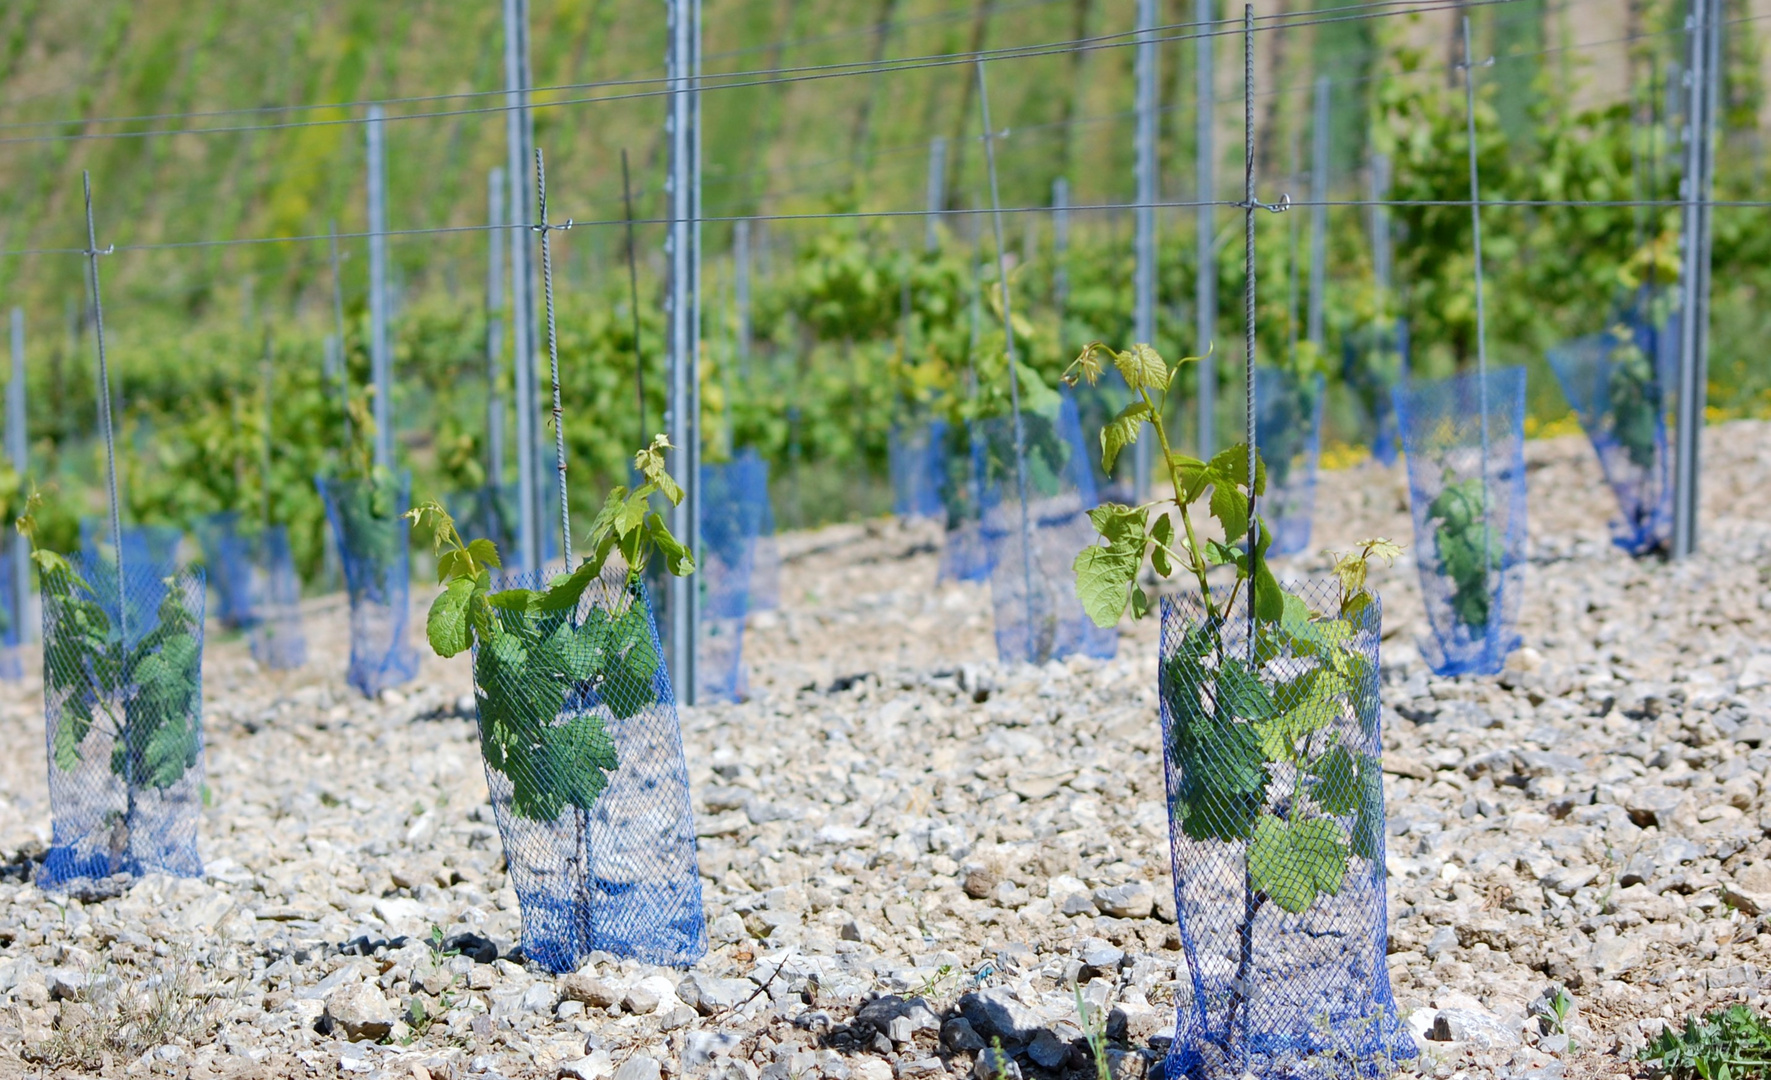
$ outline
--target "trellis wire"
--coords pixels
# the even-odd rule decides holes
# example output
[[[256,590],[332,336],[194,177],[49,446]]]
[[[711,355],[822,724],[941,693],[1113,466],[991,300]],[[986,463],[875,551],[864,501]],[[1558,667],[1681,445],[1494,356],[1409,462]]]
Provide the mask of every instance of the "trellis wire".
[[[853,62],[717,74],[707,79],[749,78],[754,75],[783,75],[748,81],[716,83],[704,89],[728,90],[912,71],[971,64],[988,59],[1026,59],[1137,46],[1137,30],[1036,45],[905,58],[880,62]],[[127,132],[83,132],[79,134],[0,138],[0,145],[15,143],[257,132],[365,123],[358,117],[193,129],[161,129]],[[405,114],[386,118],[393,121],[446,118],[670,96],[673,91],[667,88],[632,93],[531,103],[526,100],[530,90],[525,86],[523,103]],[[1308,18],[1261,28],[1264,32],[1393,17],[1396,12],[1374,12]],[[1196,25],[1179,22],[1151,28],[1158,44],[1234,34],[1232,29],[1177,34],[1163,32]],[[1410,7],[1409,13],[1465,10],[1514,0],[1449,0]],[[673,80],[667,75],[648,79],[587,85],[667,84]],[[1274,19],[1320,14],[1316,9],[1259,18]],[[56,121],[61,125],[82,125],[84,121]],[[382,99],[371,104],[384,104],[401,99]],[[338,105],[310,106],[337,110]],[[496,91],[474,92],[486,96]],[[1321,9],[1345,12],[1349,9]]]

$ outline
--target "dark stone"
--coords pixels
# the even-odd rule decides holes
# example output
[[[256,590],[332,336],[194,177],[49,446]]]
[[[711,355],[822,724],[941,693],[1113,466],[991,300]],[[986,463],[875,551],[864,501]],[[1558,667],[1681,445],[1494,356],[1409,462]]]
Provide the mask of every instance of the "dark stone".
[[[498,959],[499,951],[497,944],[490,939],[474,932],[463,932],[445,938],[442,944],[444,951],[453,951],[480,964],[490,964]]]

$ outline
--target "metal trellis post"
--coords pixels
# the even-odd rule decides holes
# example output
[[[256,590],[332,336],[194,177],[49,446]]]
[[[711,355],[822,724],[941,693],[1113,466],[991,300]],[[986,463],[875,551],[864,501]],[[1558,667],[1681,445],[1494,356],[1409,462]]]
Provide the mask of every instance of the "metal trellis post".
[[[1062,338],[1062,319],[1067,309],[1070,287],[1067,263],[1070,229],[1070,215],[1069,210],[1070,196],[1068,179],[1060,176],[1053,180],[1051,197],[1053,212],[1053,276],[1052,281],[1053,303],[1060,320],[1060,351],[1065,347]]]
[[[940,240],[939,229],[940,216],[944,207],[944,194],[947,142],[944,136],[935,136],[930,144],[926,192],[927,212],[925,219],[925,250],[931,252],[938,249]]]
[[[366,129],[371,328],[370,351],[374,391],[373,414],[375,424],[374,459],[376,467],[390,469],[393,465],[391,422],[391,380],[388,331],[386,243],[385,157],[383,111],[378,104],[369,107]]]
[[[504,328],[504,246],[502,233],[504,222],[504,171],[495,167],[488,171],[488,200],[487,207],[489,231],[486,297],[487,323],[486,349],[488,398],[487,429],[487,453],[488,485],[495,500],[503,480],[504,470],[504,405],[501,393],[501,362]]]
[[[698,28],[696,0],[669,0],[669,51],[668,55],[670,175],[668,198],[670,291],[669,296],[669,400],[666,423],[671,443],[677,448],[677,474],[685,494],[682,502],[671,510],[671,531],[698,555],[699,334],[697,297],[696,244],[698,201],[695,190],[698,124],[695,36]],[[687,705],[697,703],[698,590],[690,579],[672,577],[669,586],[669,647],[673,684],[679,688]]]
[[[1156,277],[1155,206],[1158,197],[1157,174],[1157,45],[1154,27],[1158,24],[1157,0],[1137,0],[1137,22],[1138,34],[1135,58],[1135,170],[1136,174],[1134,340],[1153,345],[1155,336]],[[1151,440],[1141,438],[1134,447],[1134,501],[1145,498],[1151,486]]]
[[[1374,276],[1381,298],[1386,298],[1392,286],[1393,278],[1389,207],[1385,203],[1389,196],[1391,181],[1391,163],[1388,155],[1376,154],[1371,157],[1369,174],[1371,211],[1370,224]]]
[[[518,565],[524,570],[541,570],[543,529],[538,468],[538,441],[535,429],[537,406],[534,333],[533,272],[529,230],[531,221],[527,200],[532,125],[528,96],[529,62],[527,0],[504,0],[506,99],[506,172],[509,214],[513,383],[515,411],[515,441],[518,465],[517,522]]]
[[[1310,269],[1306,336],[1319,353],[1325,344],[1325,312],[1328,176],[1330,97],[1330,83],[1327,77],[1320,77],[1315,81],[1312,137],[1311,182],[1311,198]]]
[[[1682,186],[1682,223],[1681,334],[1676,402],[1673,557],[1685,558],[1697,550],[1701,441],[1707,390],[1711,215],[1709,203],[1713,189],[1714,130],[1720,23],[1712,0],[1691,0],[1686,26],[1688,49],[1686,77],[1689,91],[1684,132],[1686,161]]]
[[[632,193],[627,149],[623,148],[621,155],[625,220],[626,257],[630,288],[630,312],[633,343],[637,410],[636,423],[638,434],[636,450],[647,445],[646,405],[644,356],[641,344],[641,332]]]
[[[733,245],[734,273],[734,298],[736,309],[736,349],[740,377],[748,380],[752,330],[750,221],[740,220],[734,223]]]
[[[1216,0],[1194,0],[1194,19],[1200,32],[1196,40],[1196,285],[1195,296],[1198,397],[1197,406],[1198,447],[1200,457],[1209,459],[1215,446],[1216,362],[1212,347],[1215,339],[1217,305],[1214,206],[1215,197],[1214,111],[1213,36],[1206,28],[1216,20]]]
[[[11,466],[22,479],[29,474],[26,399],[25,324],[23,308],[14,306],[10,322],[11,373],[6,396],[6,447]],[[24,628],[33,626],[33,621],[24,618],[24,611],[29,594],[30,576],[29,545],[15,535],[12,543],[13,557],[10,572],[13,578],[15,609],[14,616],[20,623],[20,641],[29,637]]]

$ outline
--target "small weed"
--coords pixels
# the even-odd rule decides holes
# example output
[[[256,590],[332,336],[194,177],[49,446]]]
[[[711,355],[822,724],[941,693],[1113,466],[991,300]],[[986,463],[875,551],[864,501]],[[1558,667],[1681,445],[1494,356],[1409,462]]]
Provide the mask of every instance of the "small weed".
[[[1670,1026],[1639,1055],[1639,1059],[1657,1068],[1676,1080],[1743,1080],[1747,1078],[1771,1076],[1771,1025],[1746,1005],[1736,1005],[1724,1010],[1713,1011],[1701,1019],[1688,1016],[1683,1032],[1675,1032]]]
[[[441,967],[444,960],[461,954],[459,949],[445,948],[445,933],[439,925],[433,924],[427,942],[431,955],[431,960],[433,967]]]
[[[1078,984],[1072,980],[1072,990],[1080,1022],[1095,1061],[1097,1080],[1112,1080],[1111,1069],[1107,1056],[1106,1019],[1104,1012],[1091,1009]]]
[[[87,987],[75,1001],[63,1003],[62,1010],[80,1009],[79,1016],[48,1040],[25,1047],[24,1056],[53,1070],[67,1068],[94,1072],[108,1067],[112,1061],[134,1061],[149,1050],[176,1040],[198,1041],[213,1028],[227,999],[223,995],[202,1000],[195,970],[186,957],[174,956],[165,959],[156,975],[145,978],[115,975],[103,969],[89,974]]]

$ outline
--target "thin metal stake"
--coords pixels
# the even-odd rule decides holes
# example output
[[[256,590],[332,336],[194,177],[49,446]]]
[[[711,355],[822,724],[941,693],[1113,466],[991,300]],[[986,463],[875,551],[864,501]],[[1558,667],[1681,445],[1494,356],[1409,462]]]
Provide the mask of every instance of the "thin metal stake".
[[[1215,194],[1214,109],[1215,90],[1213,71],[1215,36],[1202,31],[1196,39],[1196,288],[1195,292],[1197,376],[1198,384],[1197,419],[1199,457],[1209,460],[1215,445],[1215,412],[1217,392],[1216,360],[1213,354],[1218,301],[1214,211]],[[1205,28],[1216,24],[1216,0],[1194,0],[1194,16],[1197,27]]]
[[[87,257],[92,293],[98,368],[98,394],[100,426],[105,445],[109,523],[115,552],[119,614],[119,631],[123,642],[128,643],[128,610],[124,594],[125,574],[114,441],[112,407],[105,340],[98,256],[111,254],[114,244],[101,251],[97,248],[89,171],[83,170],[82,174],[89,245],[84,253]]]
[[[1258,205],[1255,198],[1254,75],[1254,11],[1251,3],[1245,6],[1244,31],[1244,196],[1243,200],[1245,249],[1244,264],[1245,423],[1247,510],[1247,559],[1249,570],[1249,588],[1247,597],[1249,658],[1251,664],[1256,663],[1256,609],[1254,583],[1258,574],[1259,530],[1256,489],[1258,452],[1256,422],[1256,294],[1255,211]]]
[[[976,63],[985,153],[991,194],[992,212],[1001,295],[1001,306],[1011,403],[1017,490],[1020,507],[1020,523],[1024,595],[1026,599],[1030,639],[1036,641],[1035,630],[1037,616],[1035,611],[1031,562],[1033,557],[1028,486],[1026,480],[1024,423],[1021,415],[1015,344],[1002,220],[984,61],[980,58]]]
[[[643,353],[641,348],[639,304],[631,186],[627,151],[624,147],[621,153],[626,237],[626,258],[630,282],[630,309],[634,347],[635,375],[637,402],[638,438],[636,450],[647,446],[646,425],[646,406]]]
[[[574,224],[572,220],[561,226],[550,226],[548,222],[544,159],[542,150],[537,146],[535,153],[539,216],[539,224],[533,227],[540,235],[544,291],[552,390],[552,414],[555,431],[555,448],[564,563],[568,569],[572,569],[573,553],[567,485],[567,460],[563,428],[563,418],[551,266],[550,232],[570,230]]]
[[[1482,254],[1478,158],[1474,109],[1474,71],[1469,18],[1462,19],[1464,60],[1463,65],[1466,76],[1466,114],[1475,282],[1482,483],[1484,589],[1489,590],[1488,580],[1492,572],[1491,513],[1489,484],[1490,437],[1486,364],[1484,278]]]

